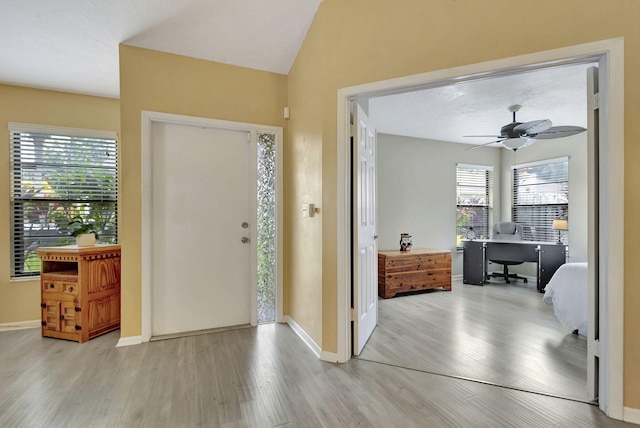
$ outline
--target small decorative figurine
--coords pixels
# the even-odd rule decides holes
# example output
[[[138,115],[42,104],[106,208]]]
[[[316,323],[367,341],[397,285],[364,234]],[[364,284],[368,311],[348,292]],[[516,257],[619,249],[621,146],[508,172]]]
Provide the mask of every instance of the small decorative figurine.
[[[401,233],[400,242],[400,251],[409,251],[412,245],[411,235],[407,233]]]

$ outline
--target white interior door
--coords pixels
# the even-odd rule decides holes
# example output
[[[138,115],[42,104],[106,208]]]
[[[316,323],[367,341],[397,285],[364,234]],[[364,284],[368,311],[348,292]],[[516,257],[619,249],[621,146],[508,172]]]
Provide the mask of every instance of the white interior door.
[[[251,235],[255,228],[255,210],[251,210],[256,191],[255,180],[250,182],[252,143],[249,132],[235,130],[157,122],[153,122],[151,132],[152,150],[151,277],[151,332],[152,336],[247,324],[251,323],[251,305],[252,252]]]
[[[353,354],[358,356],[377,325],[377,284],[378,278],[376,228],[376,131],[360,106],[356,105],[352,129],[353,147],[353,156],[354,192],[357,202],[354,206],[353,245],[356,251],[353,258],[354,285],[353,302],[354,323],[353,336]]]
[[[597,102],[598,86],[598,67],[589,67],[587,73],[588,155],[588,172],[590,170],[588,187],[589,203],[589,213],[588,228],[590,235],[588,250],[588,317],[587,340],[587,392],[589,400],[594,400],[598,398],[599,386],[599,341],[600,337],[599,326],[599,296],[600,292],[599,281],[600,272],[599,249],[600,244],[599,237],[599,190],[600,186],[599,167],[599,107]]]

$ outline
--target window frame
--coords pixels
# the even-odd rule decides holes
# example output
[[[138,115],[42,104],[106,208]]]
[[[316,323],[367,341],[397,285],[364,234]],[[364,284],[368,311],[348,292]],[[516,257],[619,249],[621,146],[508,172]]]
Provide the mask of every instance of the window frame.
[[[512,165],[512,182],[511,186],[512,196],[511,213],[513,221],[526,227],[523,231],[524,239],[542,242],[558,242],[558,232],[552,229],[552,223],[554,219],[569,219],[570,186],[569,173],[569,156],[564,156],[526,163]],[[555,197],[559,201],[536,202],[535,200],[528,203],[519,202],[520,189],[523,185],[518,183],[519,175],[524,173],[524,169],[531,171],[532,169],[548,167],[555,164],[564,164],[565,168],[561,175],[551,175],[548,180],[528,184],[528,186],[555,186],[560,188]],[[549,199],[553,193],[547,192],[534,192],[538,195],[546,195]],[[568,231],[564,231],[564,239],[568,240]],[[531,214],[526,214],[527,209]],[[560,200],[563,196],[566,200]],[[538,214],[533,211],[540,211]]]
[[[468,208],[468,209],[483,208],[486,212],[482,219],[483,223],[478,228],[476,223],[472,222],[471,226],[476,230],[477,235],[476,239],[488,239],[490,236],[490,227],[492,223],[493,216],[494,184],[494,167],[490,165],[471,164],[459,163],[456,166],[456,249],[462,250],[462,240],[466,239],[466,225],[459,224],[458,217],[461,209]],[[477,172],[483,171],[485,174],[485,181],[484,188],[485,204],[460,204],[461,195],[460,188],[464,186],[469,187],[481,187],[476,185],[471,181],[461,185],[460,169],[469,170],[473,170]]]
[[[10,216],[10,280],[34,279],[40,275],[39,260],[33,253],[38,246],[66,245],[74,244],[75,240],[69,235],[67,224],[72,215],[84,215],[101,216],[103,227],[102,242],[117,243],[118,239],[119,167],[119,145],[116,131],[84,129],[9,122],[8,127],[9,146]],[[74,181],[81,177],[82,181]]]

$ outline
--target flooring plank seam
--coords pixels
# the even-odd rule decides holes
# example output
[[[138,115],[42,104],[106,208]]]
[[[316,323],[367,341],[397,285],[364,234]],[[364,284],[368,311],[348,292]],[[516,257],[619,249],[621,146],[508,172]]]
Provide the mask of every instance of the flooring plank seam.
[[[397,368],[448,378],[477,383],[495,387],[539,395],[542,396],[570,401],[597,406],[597,402],[590,401],[553,394],[532,390],[510,386],[502,385],[487,381],[461,376],[442,373],[421,369],[414,368],[396,364],[377,361],[354,356],[351,361],[360,361]]]

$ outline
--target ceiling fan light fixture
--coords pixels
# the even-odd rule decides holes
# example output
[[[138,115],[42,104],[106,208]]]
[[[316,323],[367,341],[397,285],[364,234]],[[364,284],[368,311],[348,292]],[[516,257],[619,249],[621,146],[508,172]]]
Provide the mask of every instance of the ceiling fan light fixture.
[[[502,141],[503,146],[507,148],[512,150],[516,150],[531,145],[532,143],[527,144],[528,142],[526,138],[521,138],[517,137],[519,138],[510,138]]]

